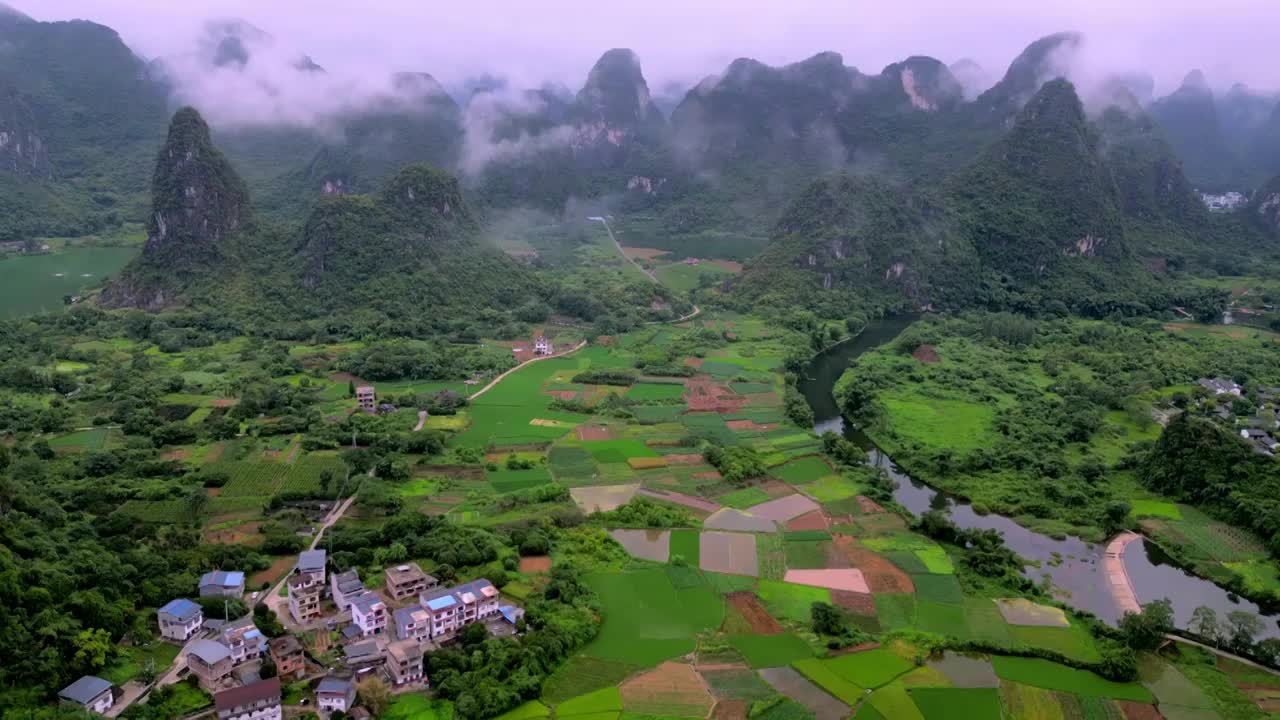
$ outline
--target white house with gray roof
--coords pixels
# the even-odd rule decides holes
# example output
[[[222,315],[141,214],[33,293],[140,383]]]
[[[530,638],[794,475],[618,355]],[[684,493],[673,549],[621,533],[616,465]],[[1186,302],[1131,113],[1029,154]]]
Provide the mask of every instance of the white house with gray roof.
[[[326,573],[327,555],[325,550],[321,549],[301,551],[295,569],[295,573],[310,576],[316,583],[324,585],[326,579]]]
[[[66,705],[74,705],[94,713],[103,714],[112,706],[114,700],[112,683],[96,676],[84,676],[79,679],[58,693],[59,700]]]
[[[353,568],[341,573],[336,573],[330,577],[330,589],[332,597],[339,611],[345,611],[350,605],[350,599],[364,591],[365,587],[359,576],[357,569]]]
[[[388,624],[388,607],[379,594],[370,591],[366,591],[351,598],[350,606],[353,625],[359,628],[362,636],[367,637],[384,634]]]

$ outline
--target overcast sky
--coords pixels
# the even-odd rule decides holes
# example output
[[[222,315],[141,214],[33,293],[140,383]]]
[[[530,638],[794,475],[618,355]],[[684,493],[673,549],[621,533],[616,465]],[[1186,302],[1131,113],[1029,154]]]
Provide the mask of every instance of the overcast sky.
[[[576,88],[602,50],[628,46],[640,54],[649,83],[656,89],[669,80],[689,82],[718,71],[736,56],[751,56],[774,65],[798,60],[823,50],[840,51],[848,64],[870,73],[911,54],[931,55],[947,62],[971,56],[996,78],[1027,43],[1050,32],[1075,29],[1089,37],[1090,64],[1145,69],[1155,74],[1158,93],[1175,87],[1189,68],[1201,67],[1214,85],[1225,87],[1236,81],[1267,88],[1280,88],[1280,17],[1276,0],[795,0],[645,0],[641,2],[586,0],[151,0],[2,0],[40,20],[84,18],[114,27],[139,54],[150,58],[189,50],[205,19],[240,16],[333,70],[425,70],[447,84],[486,70],[506,74],[528,85],[550,78]]]

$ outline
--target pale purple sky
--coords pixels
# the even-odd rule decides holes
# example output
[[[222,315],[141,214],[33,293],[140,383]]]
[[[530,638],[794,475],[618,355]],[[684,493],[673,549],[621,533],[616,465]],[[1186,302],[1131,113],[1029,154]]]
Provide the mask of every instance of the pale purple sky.
[[[734,57],[749,56],[774,65],[799,60],[826,49],[840,52],[848,64],[870,73],[911,54],[927,54],[949,63],[966,56],[976,59],[994,77],[1000,77],[1015,54],[1037,37],[1060,30],[1080,30],[1089,38],[1087,62],[1099,68],[1146,69],[1155,76],[1158,94],[1174,88],[1188,69],[1199,66],[1219,88],[1240,80],[1257,88],[1280,88],[1280,67],[1275,42],[1280,35],[1277,0],[759,0],[647,0],[643,2],[578,0],[189,0],[2,0],[40,20],[84,18],[114,27],[137,52],[149,58],[190,50],[203,20],[239,16],[276,36],[281,42],[307,53],[328,69],[349,71],[422,70],[448,83],[486,70],[510,75],[526,85],[550,78],[576,88],[599,53],[611,47],[629,47],[640,53],[651,87],[672,79],[690,82],[723,69]]]

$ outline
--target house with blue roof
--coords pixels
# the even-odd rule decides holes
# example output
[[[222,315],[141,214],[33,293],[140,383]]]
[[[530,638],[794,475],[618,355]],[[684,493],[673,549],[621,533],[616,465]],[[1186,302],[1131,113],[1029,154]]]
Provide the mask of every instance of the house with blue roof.
[[[200,597],[224,597],[239,598],[245,593],[245,576],[243,572],[217,570],[204,574],[199,580],[198,593]]]
[[[487,579],[481,579],[455,587],[429,591],[420,595],[420,604],[431,614],[431,630],[430,637],[433,639],[452,635],[465,625],[474,622],[479,622],[498,614],[499,591]]]
[[[184,642],[197,633],[200,629],[204,621],[201,607],[189,599],[181,598],[171,601],[157,611],[160,634],[163,638]]]

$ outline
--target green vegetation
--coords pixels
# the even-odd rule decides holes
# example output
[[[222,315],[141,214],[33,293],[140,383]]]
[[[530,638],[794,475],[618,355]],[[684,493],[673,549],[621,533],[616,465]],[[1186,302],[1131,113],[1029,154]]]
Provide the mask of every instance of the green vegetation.
[[[774,635],[752,635],[730,636],[729,642],[746,660],[751,668],[775,667],[784,666],[796,661],[812,657],[813,652],[805,641],[792,634],[786,633]]]
[[[1091,672],[1064,667],[1045,660],[1027,658],[998,656],[993,659],[993,665],[998,675],[1003,679],[1042,688],[1088,696],[1118,699],[1149,703],[1154,701],[1153,695],[1145,687],[1132,683],[1119,683],[1106,680]]]
[[[617,573],[598,573],[586,576],[585,581],[597,594],[605,611],[605,618],[599,636],[583,650],[588,655],[604,659],[648,665],[689,652],[694,647],[694,636],[704,629],[718,626],[724,616],[723,600],[704,584],[685,589],[676,589],[665,571],[659,569]]]

